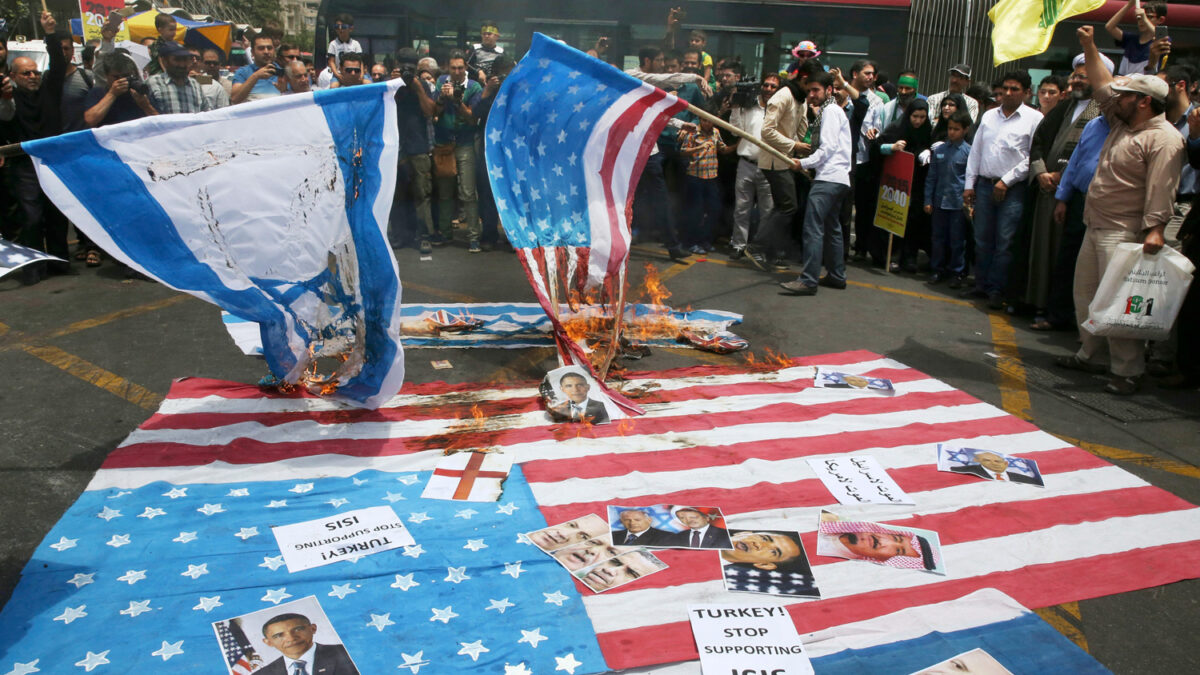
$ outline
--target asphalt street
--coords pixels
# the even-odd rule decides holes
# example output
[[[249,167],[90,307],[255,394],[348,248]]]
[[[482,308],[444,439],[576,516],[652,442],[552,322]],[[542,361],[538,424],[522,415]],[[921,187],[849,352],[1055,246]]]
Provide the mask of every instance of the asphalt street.
[[[1169,392],[1149,386],[1133,397],[1118,400],[1102,392],[1103,378],[1054,370],[1050,361],[1075,349],[1073,334],[1032,332],[1026,320],[959,299],[944,287],[929,288],[917,278],[851,265],[847,290],[822,289],[816,297],[782,296],[774,283],[792,276],[774,277],[725,260],[724,255],[675,265],[657,248],[637,248],[630,266],[633,285],[640,284],[645,264],[655,265],[673,293],[670,304],[744,313],[745,323],[734,328],[760,357],[768,349],[793,357],[863,348],[892,357],[1068,439],[1192,503],[1200,503],[1200,392]],[[0,450],[0,542],[0,602],[6,602],[33,550],[83,488],[109,452],[157,407],[173,379],[190,375],[254,383],[267,372],[262,360],[243,356],[223,329],[217,308],[152,282],[127,281],[113,263],[25,288],[12,278],[0,279],[0,402],[4,432]],[[1191,581],[1040,610],[1042,616],[1116,673],[1200,672],[1200,653],[1194,647],[1200,624],[1200,582]],[[398,252],[405,302],[534,301],[515,256],[500,251],[474,255],[454,246],[436,250],[432,261],[422,263],[412,248]],[[407,382],[535,380],[554,364],[552,350],[413,350],[407,350]],[[734,364],[746,355],[719,356],[691,350],[655,349],[649,357],[628,366],[636,370],[655,370],[701,363]],[[450,359],[452,370],[433,370],[433,359]]]

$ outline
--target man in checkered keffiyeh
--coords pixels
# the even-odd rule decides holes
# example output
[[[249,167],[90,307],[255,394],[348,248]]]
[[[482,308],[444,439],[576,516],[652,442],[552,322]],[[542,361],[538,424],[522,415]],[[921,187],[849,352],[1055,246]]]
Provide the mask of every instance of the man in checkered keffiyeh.
[[[933,570],[936,566],[933,549],[924,538],[907,531],[867,522],[832,521],[819,523],[819,534],[832,536],[849,553],[849,557],[876,562],[888,566],[905,569]]]

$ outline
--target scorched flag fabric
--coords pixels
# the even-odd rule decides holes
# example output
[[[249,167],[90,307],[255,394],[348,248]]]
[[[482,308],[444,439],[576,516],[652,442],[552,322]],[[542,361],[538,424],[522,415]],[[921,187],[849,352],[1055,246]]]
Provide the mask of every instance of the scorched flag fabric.
[[[100,247],[140,272],[259,324],[266,360],[275,378],[295,384],[316,356],[344,357],[337,373],[336,397],[363,407],[376,407],[400,390],[404,373],[399,331],[401,290],[397,267],[385,235],[397,168],[398,140],[393,96],[401,80],[388,83],[295,95],[194,115],[163,115],[26,143],[44,189],[53,202]]]
[[[772,366],[686,369],[626,375],[646,415],[592,427],[548,422],[534,383],[412,385],[377,410],[346,410],[327,400],[266,394],[256,387],[192,378],[176,381],[160,409],[111,453],[87,490],[37,548],[0,620],[0,671],[37,660],[42,672],[83,672],[72,665],[108,650],[109,672],[215,672],[222,656],[208,623],[309,595],[317,595],[352,654],[371,658],[364,672],[409,672],[405,657],[431,662],[418,673],[503,672],[505,664],[538,673],[590,673],[696,660],[686,606],[763,601],[786,607],[802,635],[961,598],[983,588],[997,588],[1025,607],[1037,608],[1194,578],[1200,569],[1200,508],[916,369],[875,354],[860,351],[811,357]],[[730,528],[799,532],[822,597],[817,600],[727,592],[717,551],[658,550],[668,568],[601,594],[592,594],[518,534],[626,505],[679,504],[720,507]],[[390,505],[415,538],[419,549],[388,551],[288,575],[267,528],[374,505]],[[816,555],[816,529],[822,508],[843,516],[938,532],[946,576]],[[422,500],[420,492],[448,448],[496,448],[515,462],[498,503]],[[915,504],[839,506],[807,462],[808,458],[872,455]],[[938,443],[1018,454],[1038,462],[1046,487],[988,481],[936,470]],[[893,381],[896,394],[812,386],[816,367]],[[909,620],[876,624],[896,641],[916,639]],[[936,637],[925,666],[966,649]],[[896,672],[897,658],[886,650],[888,666],[859,672]]]

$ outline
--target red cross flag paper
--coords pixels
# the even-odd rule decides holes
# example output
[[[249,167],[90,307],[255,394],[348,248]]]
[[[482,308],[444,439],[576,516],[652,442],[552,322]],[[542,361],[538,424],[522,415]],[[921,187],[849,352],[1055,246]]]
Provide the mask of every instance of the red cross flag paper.
[[[444,458],[437,465],[422,495],[423,498],[482,502],[497,501],[502,493],[502,483],[508,476],[512,463],[511,456],[501,453],[487,453],[471,451],[455,453]]]

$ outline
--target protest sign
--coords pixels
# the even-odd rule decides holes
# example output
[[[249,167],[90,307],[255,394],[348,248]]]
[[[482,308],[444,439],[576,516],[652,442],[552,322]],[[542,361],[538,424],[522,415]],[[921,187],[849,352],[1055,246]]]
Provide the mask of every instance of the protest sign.
[[[289,571],[293,573],[333,563],[341,560],[359,557],[414,544],[414,540],[394,511],[389,506],[379,506],[336,514],[325,518],[271,528]]]
[[[101,30],[110,15],[117,10],[124,9],[125,5],[124,0],[79,0],[85,43],[94,39],[101,40]],[[128,27],[122,19],[115,40],[120,41],[130,39]]]
[[[901,151],[889,155],[884,161],[881,174],[877,208],[873,225],[903,238],[909,211],[914,167],[914,155]]]
[[[694,637],[699,651],[702,671],[707,675],[770,673],[774,675],[793,675],[810,674],[814,672],[791,618],[785,608],[774,606],[742,605],[689,605],[688,610]]]
[[[875,457],[860,456],[821,458],[807,458],[808,462],[817,476],[838,501],[843,504],[875,503],[890,504],[914,504],[913,500],[904,492],[886,472]]]

